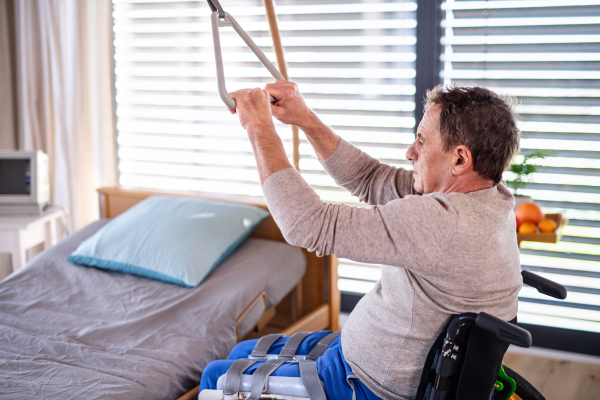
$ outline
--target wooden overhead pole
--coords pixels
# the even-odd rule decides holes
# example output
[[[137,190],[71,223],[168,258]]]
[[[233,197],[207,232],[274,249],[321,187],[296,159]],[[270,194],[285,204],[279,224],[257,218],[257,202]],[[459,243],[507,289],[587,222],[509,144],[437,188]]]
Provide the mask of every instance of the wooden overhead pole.
[[[269,26],[270,35],[272,39],[273,47],[276,56],[278,68],[281,73],[284,77],[286,81],[289,81],[289,77],[287,71],[287,66],[285,61],[283,47],[281,42],[281,38],[278,26],[278,19],[275,10],[274,0],[263,0],[264,5]],[[299,164],[300,159],[299,148],[300,141],[299,138],[299,131],[297,126],[292,125],[293,162],[293,164],[296,170],[300,171]]]
[[[335,330],[339,330],[340,294],[338,287],[338,275],[337,270],[338,262],[335,256],[331,255],[324,258],[324,262],[327,266],[325,270],[327,274],[327,282],[323,283],[328,286],[325,291],[327,292],[326,299],[324,299],[328,306],[328,315],[330,323],[329,329]],[[274,51],[276,55],[278,68],[285,80],[289,80],[280,33],[278,26],[278,19],[275,10],[274,0],[262,0],[264,4]],[[297,126],[292,125],[293,160],[293,164],[296,170],[300,171],[299,164],[300,159],[299,148],[299,131]],[[297,288],[299,297],[297,304],[297,314],[302,316],[302,302],[303,289],[300,281]],[[302,325],[302,329],[307,328]]]

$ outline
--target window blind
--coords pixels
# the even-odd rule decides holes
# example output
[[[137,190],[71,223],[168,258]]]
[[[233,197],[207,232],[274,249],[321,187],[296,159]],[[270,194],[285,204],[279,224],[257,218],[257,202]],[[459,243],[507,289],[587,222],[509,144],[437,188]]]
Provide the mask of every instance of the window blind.
[[[210,19],[211,12],[206,1],[113,0],[115,71],[119,181],[122,186],[210,192],[231,194],[261,196],[253,153],[245,131],[240,127],[237,116],[230,114],[218,96]],[[221,28],[220,32],[228,91],[250,87],[261,87],[274,80],[232,28]],[[230,0],[223,2],[225,9],[233,15],[271,60],[275,61],[264,10],[260,0]],[[289,128],[277,126],[287,151],[291,155],[291,132]]]
[[[443,65],[442,77],[445,83],[455,82],[460,85],[480,85],[518,97],[519,126],[522,132],[521,148],[524,155],[538,149],[554,150],[553,156],[534,162],[542,166],[521,193],[532,197],[548,213],[560,213],[570,219],[558,244],[521,242],[521,267],[565,285],[569,291],[566,301],[558,301],[539,294],[534,289],[526,287],[521,291],[518,318],[521,323],[591,332],[600,332],[600,9],[600,1],[552,1],[548,0],[498,1],[447,1],[441,5],[445,15],[442,59]],[[504,179],[511,179],[507,172]]]
[[[416,5],[415,1],[322,1],[315,4],[314,0],[278,0],[276,10],[279,16],[281,34],[289,67],[290,78],[298,83],[308,105],[318,113],[323,122],[329,125],[342,137],[385,163],[412,169],[412,163],[405,160],[405,151],[414,140],[415,49]],[[350,195],[345,189],[338,187],[330,176],[326,174],[305,137],[301,133],[300,152],[300,167],[302,175],[324,200],[358,205],[358,199]],[[340,259],[339,284],[340,291],[362,294],[368,292],[380,277],[380,266]]]
[[[251,195],[261,195],[254,158],[244,130],[240,128],[236,117],[229,115],[217,94],[209,9],[205,1],[114,0],[114,23],[120,184],[124,186],[202,191]],[[308,104],[345,139],[386,163],[412,168],[403,155],[414,139],[415,17],[416,3],[412,1],[312,0],[277,0],[276,6],[290,79],[297,82]],[[221,28],[221,37],[228,91],[240,88],[261,86],[274,80],[231,28]],[[221,5],[237,20],[271,61],[275,62],[263,6],[260,0],[222,0]],[[300,168],[304,177],[325,201],[357,203],[344,189],[338,187],[322,168],[305,138],[301,133],[300,152]],[[366,293],[380,277],[379,266],[362,264],[341,260],[339,286],[342,291]],[[276,129],[283,138],[288,154],[292,153],[290,128],[279,124]]]

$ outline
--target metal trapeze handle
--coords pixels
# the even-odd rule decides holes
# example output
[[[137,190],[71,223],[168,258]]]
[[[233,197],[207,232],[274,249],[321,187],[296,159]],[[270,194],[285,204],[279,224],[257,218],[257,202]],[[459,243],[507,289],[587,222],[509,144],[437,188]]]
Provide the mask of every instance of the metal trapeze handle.
[[[220,4],[218,0],[207,0],[209,6],[212,12],[213,11],[218,11],[220,17],[224,19],[225,13]]]
[[[266,68],[267,68],[273,77],[279,80],[285,80],[283,76],[258,47],[229,13],[223,11],[224,17],[220,17],[220,12],[217,10],[211,14],[211,20],[217,77],[219,95],[225,104],[231,109],[236,109],[236,102],[229,94],[226,88],[223,65],[221,48],[219,34],[219,26],[231,26],[238,34]],[[276,100],[270,95],[271,103]]]

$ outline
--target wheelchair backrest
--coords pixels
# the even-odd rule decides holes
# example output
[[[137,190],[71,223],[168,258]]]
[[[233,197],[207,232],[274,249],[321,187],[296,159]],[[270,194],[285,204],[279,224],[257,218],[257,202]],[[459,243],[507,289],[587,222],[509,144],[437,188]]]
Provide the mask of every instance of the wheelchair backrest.
[[[485,313],[476,314],[466,313],[452,316],[432,346],[428,354],[417,392],[416,400],[490,400],[503,357],[509,345],[513,344],[522,347],[531,347],[532,339],[530,333],[516,325],[516,317],[509,323]],[[528,271],[522,271],[524,284],[535,287],[539,292],[558,299],[565,299],[568,293],[564,286]]]
[[[499,339],[494,333],[480,327],[475,322],[478,314],[468,313],[452,316],[429,351],[417,393],[416,400],[452,400],[456,399],[485,400],[489,399],[498,375],[503,357],[509,345],[506,341]],[[516,319],[510,322],[516,323]]]

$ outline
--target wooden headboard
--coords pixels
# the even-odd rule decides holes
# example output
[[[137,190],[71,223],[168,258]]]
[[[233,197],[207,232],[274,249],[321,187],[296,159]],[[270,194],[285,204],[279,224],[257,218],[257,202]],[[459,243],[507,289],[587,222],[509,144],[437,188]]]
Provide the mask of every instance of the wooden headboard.
[[[338,263],[335,256],[319,257],[313,252],[309,252],[303,249],[307,259],[306,272],[303,278],[294,291],[287,296],[276,308],[275,316],[271,320],[267,326],[255,335],[260,336],[268,333],[281,332],[288,334],[303,331],[314,331],[326,329],[339,330],[340,294],[337,285],[338,280],[337,267]],[[113,218],[122,213],[141,201],[154,195],[200,198],[208,200],[251,205],[269,210],[262,198],[190,192],[183,192],[152,190],[135,190],[107,187],[98,189],[101,218]],[[272,217],[268,217],[251,233],[250,237],[262,238],[272,240],[286,242],[282,234]]]

